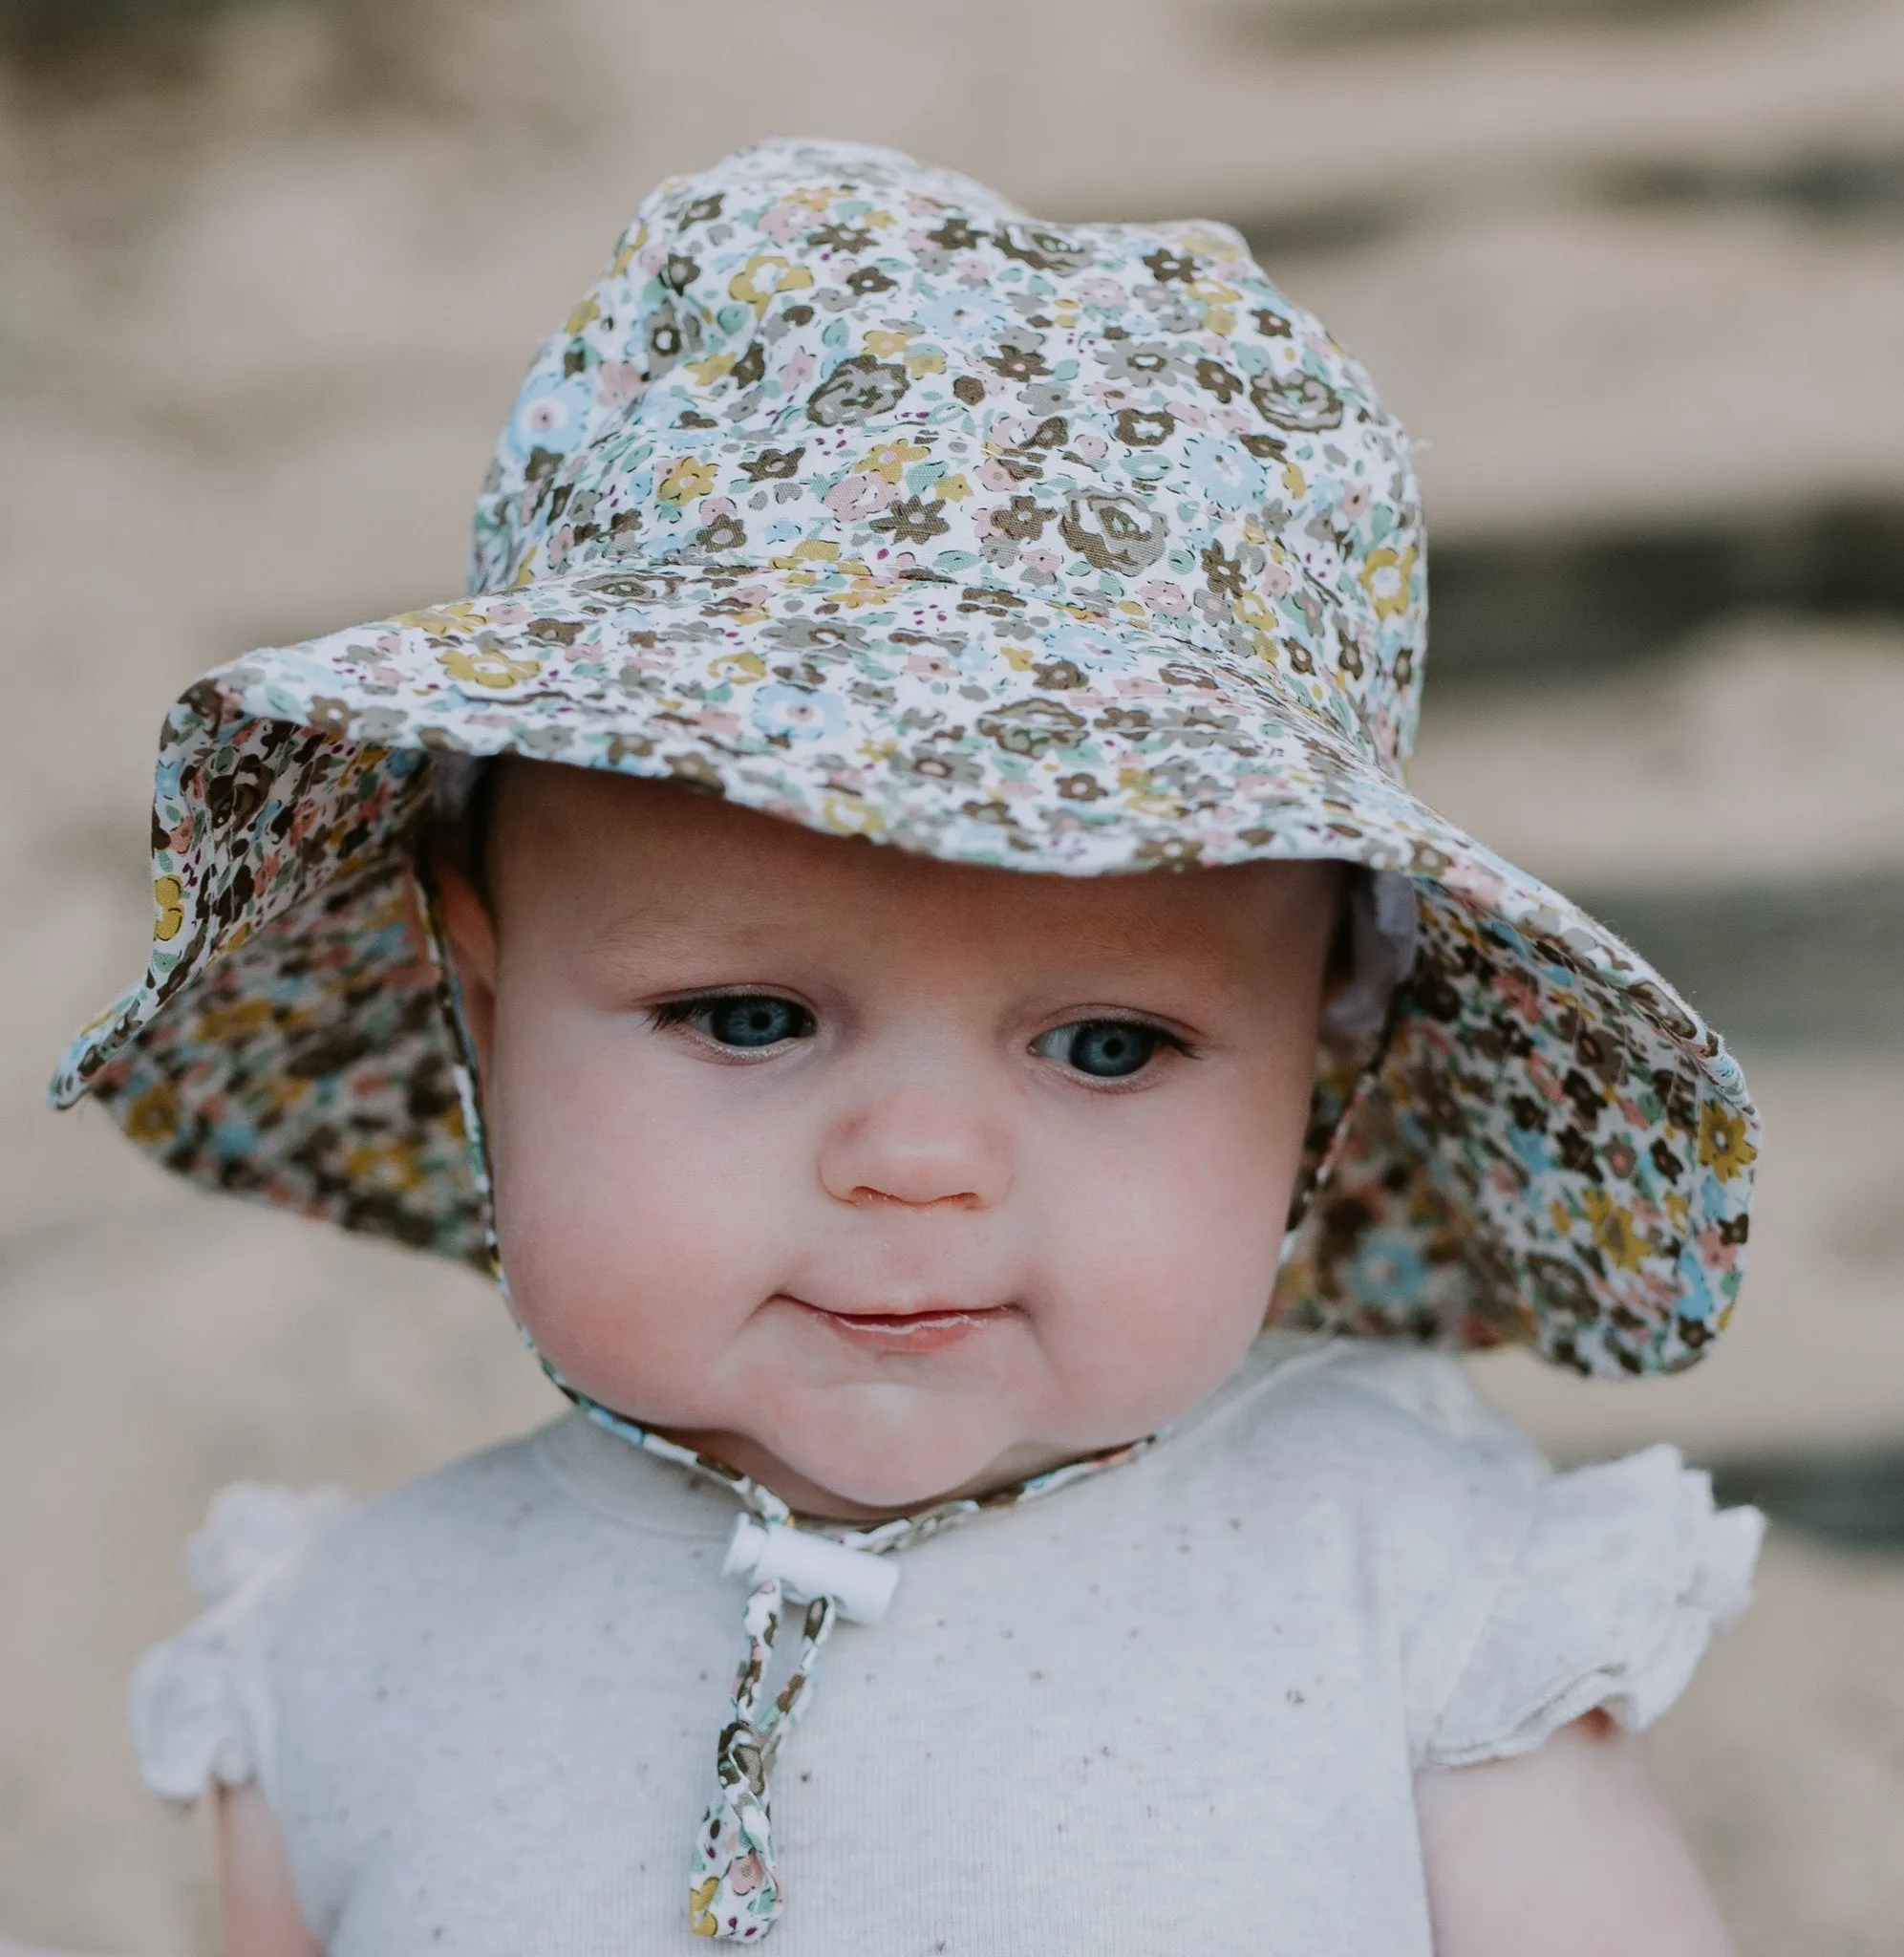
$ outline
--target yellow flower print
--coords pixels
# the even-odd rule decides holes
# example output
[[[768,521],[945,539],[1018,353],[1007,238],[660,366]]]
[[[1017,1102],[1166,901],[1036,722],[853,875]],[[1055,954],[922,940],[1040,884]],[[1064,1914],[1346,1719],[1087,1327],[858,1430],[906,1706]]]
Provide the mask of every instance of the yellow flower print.
[[[1125,767],[1119,770],[1118,784],[1127,805],[1139,813],[1153,815],[1167,815],[1175,809],[1176,803],[1167,790],[1160,790],[1150,770]]]
[[[868,331],[865,335],[865,351],[881,360],[890,360],[901,355],[918,329],[908,327],[904,329]]]
[[[566,333],[571,336],[581,333],[588,325],[601,316],[601,308],[598,298],[591,294],[575,306],[568,315],[565,327]]]
[[[1281,473],[1281,479],[1286,489],[1292,497],[1300,498],[1306,494],[1307,483],[1304,471],[1293,462],[1285,463]]]
[[[1381,547],[1368,553],[1359,579],[1371,600],[1378,617],[1392,617],[1404,613],[1408,608],[1410,588],[1417,556],[1416,547],[1412,546],[1400,554],[1390,547]]]
[[[1582,1205],[1593,1230],[1594,1241],[1610,1261],[1624,1270],[1637,1271],[1641,1267],[1649,1247],[1639,1236],[1632,1213],[1618,1204],[1603,1190],[1589,1188],[1582,1196]]]
[[[400,628],[418,630],[435,634],[479,631],[488,623],[486,614],[474,600],[465,600],[399,614],[392,621]]]
[[[207,1043],[220,1043],[236,1040],[267,1024],[272,1017],[269,1000],[253,998],[218,1004],[207,1009],[197,1022],[194,1037]]]
[[[886,828],[886,819],[877,809],[857,798],[831,791],[823,798],[822,816],[826,828],[834,834],[848,837],[876,835]]]
[[[916,379],[926,375],[943,373],[947,364],[945,354],[935,349],[926,348],[907,353],[904,363],[909,377]]]
[[[396,1140],[361,1146],[347,1152],[344,1165],[347,1175],[355,1185],[403,1193],[415,1192],[425,1180],[414,1148]]]
[[[807,289],[814,285],[811,271],[780,254],[761,254],[751,258],[730,282],[728,290],[731,298],[753,307],[758,316],[762,314],[777,292]]]
[[[711,678],[718,682],[745,683],[764,678],[767,669],[764,660],[758,655],[744,651],[723,655],[712,661],[709,670]],[[749,612],[738,616],[750,621],[757,613]],[[758,616],[766,617],[765,610],[759,610]]]
[[[1756,1161],[1757,1150],[1747,1138],[1747,1123],[1736,1110],[1711,1104],[1701,1113],[1699,1140],[1699,1160],[1722,1181],[1730,1181]]]
[[[683,504],[707,496],[715,486],[717,473],[713,465],[692,457],[683,457],[674,462],[660,485],[658,493],[663,500]]]
[[[936,499],[959,502],[973,494],[968,479],[962,472],[941,479],[931,486],[931,493]]]
[[[924,459],[931,453],[927,446],[902,439],[885,443],[873,449],[861,465],[865,471],[882,476],[889,483],[898,483],[907,463]]]
[[[165,875],[155,879],[154,895],[157,914],[153,928],[153,937],[160,942],[169,942],[176,937],[182,927],[184,915],[182,882],[177,876]]]
[[[446,649],[437,653],[438,661],[452,678],[492,689],[504,689],[534,677],[542,671],[541,662],[534,659],[512,657],[501,652],[478,647],[470,649]]]
[[[649,239],[648,226],[644,223],[630,236],[625,240],[616,253],[610,269],[610,276],[619,277],[625,274]]]
[[[151,1146],[168,1139],[177,1129],[180,1110],[176,1090],[167,1083],[159,1083],[139,1095],[127,1108],[124,1130],[135,1142]]]
[[[876,579],[863,567],[865,574],[855,577],[846,589],[830,594],[848,609],[857,609],[865,606],[891,602],[895,593],[892,582]]]
[[[724,353],[700,360],[687,363],[688,369],[703,386],[710,386],[724,378],[737,362],[738,355],[732,353]]]
[[[719,1885],[719,1876],[714,1876],[690,1890],[690,1932],[698,1936],[713,1937],[717,1935],[719,1927],[717,1919],[708,1907]]]

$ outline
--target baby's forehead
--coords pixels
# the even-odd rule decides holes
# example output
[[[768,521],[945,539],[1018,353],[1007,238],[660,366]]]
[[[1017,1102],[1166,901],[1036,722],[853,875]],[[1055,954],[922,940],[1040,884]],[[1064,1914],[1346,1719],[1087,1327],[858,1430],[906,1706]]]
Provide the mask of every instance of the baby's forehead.
[[[494,785],[486,850],[501,916],[606,946],[712,939],[832,941],[838,950],[896,934],[925,934],[946,960],[1011,949],[1031,965],[1057,949],[1151,963],[1214,961],[1332,906],[1340,873],[1337,864],[1274,861],[1109,875],[1070,875],[952,863],[858,836],[833,836],[680,784],[511,759]]]

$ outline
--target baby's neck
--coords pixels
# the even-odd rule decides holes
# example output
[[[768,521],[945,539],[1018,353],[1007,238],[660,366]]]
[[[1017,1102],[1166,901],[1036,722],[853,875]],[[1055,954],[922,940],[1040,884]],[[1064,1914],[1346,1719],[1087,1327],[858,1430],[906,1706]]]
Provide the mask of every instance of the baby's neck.
[[[655,1428],[656,1434],[742,1474],[782,1499],[797,1516],[828,1522],[868,1525],[913,1514],[949,1500],[976,1498],[1016,1486],[1034,1476],[1083,1456],[1077,1452],[1026,1443],[1010,1449],[976,1475],[957,1485],[890,1507],[864,1505],[808,1477],[750,1437],[740,1433]]]

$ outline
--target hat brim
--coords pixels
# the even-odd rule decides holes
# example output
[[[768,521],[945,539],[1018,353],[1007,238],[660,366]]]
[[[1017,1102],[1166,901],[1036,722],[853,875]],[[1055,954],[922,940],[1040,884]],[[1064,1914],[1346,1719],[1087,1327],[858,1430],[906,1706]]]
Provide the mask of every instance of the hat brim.
[[[481,1258],[482,1241],[441,1005],[409,870],[434,753],[509,754],[689,783],[773,816],[957,862],[1048,874],[1124,873],[1269,859],[1335,858],[1410,876],[1422,896],[1421,956],[1396,1002],[1385,1058],[1282,1281],[1285,1308],[1316,1323],[1530,1341],[1549,1356],[1592,1373],[1652,1372],[1688,1364],[1722,1327],[1739,1287],[1757,1129],[1743,1079],[1719,1039],[1615,935],[1410,794],[1341,695],[1342,647],[1304,650],[1184,618],[1181,633],[1104,608],[919,577],[882,582],[860,567],[795,558],[765,567],[608,564],[245,657],[199,681],[168,718],[156,785],[155,949],[145,982],[75,1040],[51,1091],[61,1106],[90,1091],[160,1161],[198,1181],[453,1256]]]

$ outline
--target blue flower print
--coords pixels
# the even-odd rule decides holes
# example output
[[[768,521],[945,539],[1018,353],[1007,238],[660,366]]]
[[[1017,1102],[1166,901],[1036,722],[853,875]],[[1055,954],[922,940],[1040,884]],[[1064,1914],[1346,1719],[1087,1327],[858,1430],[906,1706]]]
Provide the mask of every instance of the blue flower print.
[[[1262,466],[1230,439],[1205,433],[1188,437],[1183,451],[1183,461],[1210,502],[1224,510],[1240,509],[1260,499],[1266,480]]]
[[[790,684],[775,683],[759,687],[752,701],[752,719],[757,730],[771,739],[805,742],[841,731],[845,719],[844,707],[835,696]]]

